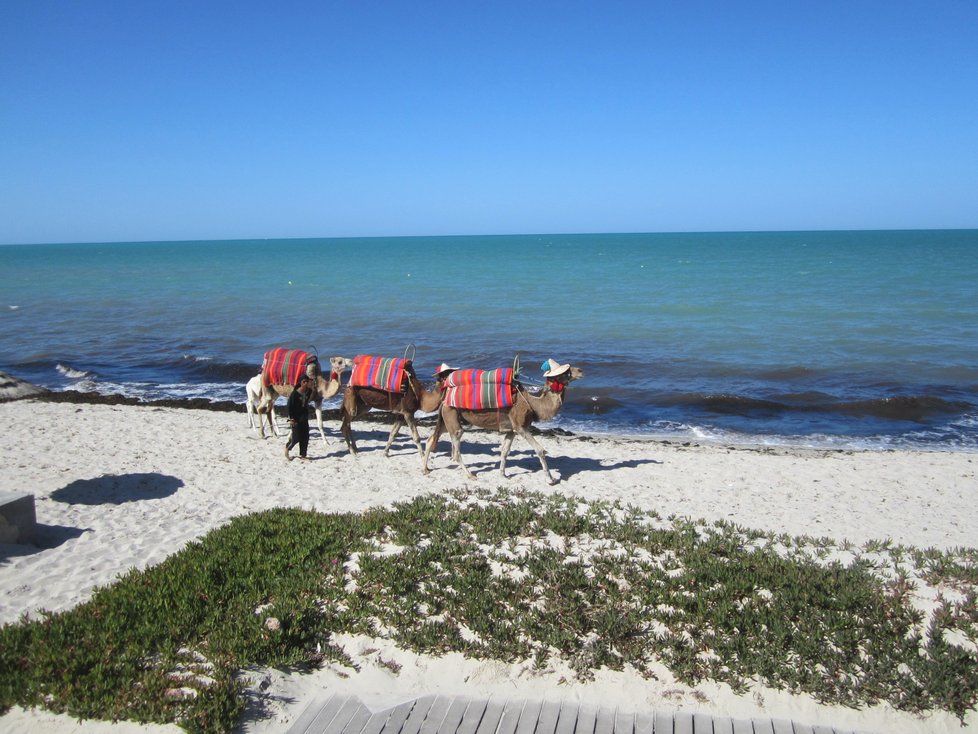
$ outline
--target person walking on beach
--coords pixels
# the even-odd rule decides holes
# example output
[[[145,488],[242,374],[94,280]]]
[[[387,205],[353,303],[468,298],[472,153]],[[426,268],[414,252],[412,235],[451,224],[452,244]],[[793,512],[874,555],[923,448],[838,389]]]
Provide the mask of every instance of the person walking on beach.
[[[299,459],[308,460],[307,453],[309,438],[309,416],[308,405],[311,393],[311,387],[309,377],[304,374],[297,382],[293,391],[289,397],[287,407],[289,424],[291,428],[291,434],[289,440],[285,446],[285,458],[291,462],[290,450],[298,443],[299,449]]]

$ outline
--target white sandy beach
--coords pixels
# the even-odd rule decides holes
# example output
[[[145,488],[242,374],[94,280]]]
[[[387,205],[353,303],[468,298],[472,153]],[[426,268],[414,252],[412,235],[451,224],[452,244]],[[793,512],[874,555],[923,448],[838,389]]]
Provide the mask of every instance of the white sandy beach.
[[[559,484],[549,488],[529,447],[516,440],[505,480],[495,470],[497,437],[469,432],[466,455],[479,480],[470,482],[449,461],[444,439],[429,476],[421,476],[419,455],[404,434],[388,460],[382,454],[387,428],[379,423],[355,423],[361,456],[348,457],[335,423],[327,423],[330,445],[325,448],[313,430],[309,462],[285,462],[281,451],[285,438],[261,440],[248,427],[245,414],[163,408],[54,403],[29,399],[1,404],[0,492],[29,492],[35,494],[40,547],[0,545],[0,624],[40,610],[63,611],[87,599],[95,586],[108,584],[130,568],[151,566],[237,515],[284,505],[326,512],[355,511],[449,488],[508,486],[630,503],[662,514],[726,520],[753,528],[863,542],[883,538],[918,547],[978,546],[978,455],[971,453],[855,452],[686,445],[653,441],[542,437]],[[810,699],[758,688],[740,697],[724,686],[700,685],[694,690],[675,682],[664,668],[656,681],[628,673],[600,672],[593,683],[577,683],[569,670],[534,671],[530,665],[467,661],[459,656],[423,659],[376,640],[343,638],[339,641],[361,665],[362,673],[329,668],[303,676],[256,670],[256,682],[268,674],[272,718],[245,721],[245,732],[283,731],[313,697],[332,691],[355,693],[370,706],[381,707],[429,693],[454,693],[485,697],[576,700],[634,711],[680,709],[740,717],[773,717],[879,733],[978,732],[978,717],[971,713],[963,728],[953,716],[944,713],[922,718],[880,706],[865,710],[820,706]],[[78,723],[67,717],[17,709],[0,718],[0,731],[115,732],[177,731],[176,727],[143,727],[133,724]],[[383,658],[402,664],[397,676],[379,662]]]

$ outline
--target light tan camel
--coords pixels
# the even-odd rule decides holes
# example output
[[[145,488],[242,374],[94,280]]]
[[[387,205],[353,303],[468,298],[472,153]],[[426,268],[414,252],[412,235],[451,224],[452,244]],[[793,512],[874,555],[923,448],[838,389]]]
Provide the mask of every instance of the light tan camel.
[[[352,435],[351,424],[354,419],[368,412],[371,408],[381,411],[394,413],[394,423],[384,450],[384,455],[389,457],[390,448],[401,427],[407,425],[421,456],[424,452],[414,415],[416,411],[431,412],[437,411],[441,403],[443,392],[436,387],[433,391],[427,391],[414,374],[407,373],[408,389],[403,392],[389,392],[378,388],[346,385],[341,412],[341,430],[351,454],[357,455],[357,448]]]
[[[584,376],[580,368],[567,365],[567,369],[552,376],[547,372],[547,385],[539,395],[534,396],[519,388],[512,406],[500,409],[470,410],[456,408],[442,402],[435,427],[428,441],[423,460],[423,474],[429,474],[428,460],[442,433],[447,431],[452,443],[452,458],[471,480],[477,478],[463,463],[461,455],[461,438],[463,431],[463,421],[485,429],[498,430],[504,434],[501,445],[500,472],[505,478],[505,465],[514,437],[518,435],[524,438],[535,450],[550,485],[555,483],[546,461],[546,452],[528,430],[534,421],[544,421],[552,419],[562,406],[566,386],[571,382]]]
[[[279,385],[265,386],[260,372],[248,382],[246,387],[247,397],[247,409],[249,416],[249,425],[255,429],[253,413],[257,413],[257,427],[260,437],[265,438],[263,417],[266,417],[275,436],[280,436],[274,413],[274,404],[279,396],[288,397],[295,390],[293,385]],[[322,402],[339,393],[342,373],[352,367],[352,360],[344,357],[330,357],[331,374],[328,380],[320,372],[314,376],[312,400],[315,408],[317,423],[323,443],[327,445],[322,416]]]

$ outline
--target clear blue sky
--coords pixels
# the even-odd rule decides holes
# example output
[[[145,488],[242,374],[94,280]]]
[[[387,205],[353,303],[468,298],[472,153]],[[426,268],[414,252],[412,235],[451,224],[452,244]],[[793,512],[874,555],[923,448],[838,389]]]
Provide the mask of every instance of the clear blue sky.
[[[182,239],[506,233],[978,227],[978,1],[896,0],[741,2],[452,2],[125,0],[4,0],[0,5],[0,243]]]

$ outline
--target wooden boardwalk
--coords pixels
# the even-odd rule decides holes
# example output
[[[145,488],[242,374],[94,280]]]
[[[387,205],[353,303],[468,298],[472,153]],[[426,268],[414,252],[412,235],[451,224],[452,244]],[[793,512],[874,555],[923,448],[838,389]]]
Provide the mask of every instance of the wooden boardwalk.
[[[625,713],[613,709],[568,702],[545,702],[522,700],[487,700],[447,696],[425,696],[382,711],[371,712],[355,696],[335,695],[311,703],[288,730],[288,734],[869,734],[820,726],[811,726],[781,719],[759,719],[741,720],[684,712]]]

